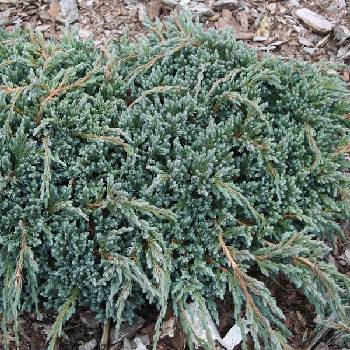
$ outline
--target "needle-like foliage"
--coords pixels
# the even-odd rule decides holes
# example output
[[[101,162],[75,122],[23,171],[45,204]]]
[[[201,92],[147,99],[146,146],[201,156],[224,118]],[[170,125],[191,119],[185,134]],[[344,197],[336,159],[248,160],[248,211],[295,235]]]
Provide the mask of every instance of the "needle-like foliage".
[[[293,61],[284,62],[270,57],[258,58],[255,52],[233,39],[231,34],[212,30],[206,31],[189,17],[174,15],[165,25],[159,22],[152,25],[148,37],[134,43],[125,38],[103,47],[68,36],[58,43],[44,41],[38,33],[0,33],[0,287],[0,304],[5,341],[8,328],[14,326],[19,312],[37,307],[58,310],[59,314],[50,334],[51,349],[65,321],[80,305],[96,312],[101,321],[112,318],[119,327],[123,319],[131,321],[146,304],[154,304],[160,310],[153,343],[155,348],[167,307],[172,306],[188,335],[189,342],[200,342],[192,327],[188,311],[190,301],[196,302],[204,326],[206,310],[217,316],[216,303],[227,295],[233,297],[233,317],[242,330],[244,349],[250,336],[257,349],[287,349],[289,332],[284,323],[284,315],[265,282],[284,274],[313,304],[321,322],[336,314],[333,327],[344,332],[349,324],[345,310],[350,300],[350,280],[327,262],[335,238],[342,235],[338,223],[349,215],[349,165],[350,103],[345,84],[328,69]],[[207,348],[214,347],[208,336]]]

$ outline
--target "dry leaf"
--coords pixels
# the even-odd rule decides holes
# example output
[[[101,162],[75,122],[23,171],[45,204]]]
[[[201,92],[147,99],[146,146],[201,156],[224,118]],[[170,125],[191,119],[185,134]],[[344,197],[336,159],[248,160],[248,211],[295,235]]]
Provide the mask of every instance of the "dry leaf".
[[[152,0],[146,5],[147,9],[148,17],[153,21],[157,19],[157,17],[159,17],[161,10],[161,4],[160,0]]]
[[[238,19],[240,23],[243,32],[244,30],[244,32],[248,31],[249,25],[248,19],[248,15],[246,11],[240,11],[238,15]]]
[[[259,26],[256,32],[256,36],[259,37],[269,37],[270,33],[270,29],[271,21],[269,17],[265,15],[261,20],[259,24]]]
[[[49,15],[54,18],[56,19],[60,12],[60,6],[58,2],[57,1],[53,1],[52,3],[51,1],[50,7],[48,11]]]
[[[161,333],[160,338],[169,337],[171,338],[174,337],[175,333],[175,325],[176,321],[175,317],[171,317],[170,319],[164,322],[161,328]]]

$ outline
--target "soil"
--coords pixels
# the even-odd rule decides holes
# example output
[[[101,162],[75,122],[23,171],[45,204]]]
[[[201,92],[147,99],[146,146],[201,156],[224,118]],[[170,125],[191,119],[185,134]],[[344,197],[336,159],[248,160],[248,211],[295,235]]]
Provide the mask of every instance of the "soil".
[[[296,58],[320,64],[329,63],[335,64],[330,69],[337,71],[350,86],[350,38],[339,38],[332,32],[324,34],[317,33],[302,23],[295,14],[297,7],[306,7],[323,16],[333,23],[350,27],[350,4],[343,0],[301,0],[277,1],[239,0],[234,8],[222,8],[201,19],[207,28],[211,27],[232,30],[232,34],[260,52],[282,57],[285,59]],[[172,9],[160,0],[77,0],[78,17],[71,25],[82,40],[94,39],[97,44],[122,36],[127,30],[131,38],[141,37],[145,32],[143,21],[146,14],[153,20],[167,16]],[[45,38],[61,38],[66,25],[59,14],[59,0],[0,0],[0,26],[12,31],[17,26],[30,27],[42,32]],[[315,326],[315,315],[313,307],[308,303],[302,293],[281,277],[269,285],[272,292],[286,316],[285,323],[294,334],[289,340],[294,349],[309,349],[319,330]],[[93,314],[85,310],[79,310],[65,325],[56,350],[66,350],[70,349],[89,350],[96,348],[102,333],[103,326],[96,321]],[[53,322],[55,315],[51,313],[43,313],[38,316],[28,314],[21,316],[19,326],[20,347],[16,348],[13,340],[11,349],[27,350],[43,350],[47,348],[46,339],[50,326]],[[178,322],[169,311],[166,318],[171,336],[164,336],[157,347],[162,350],[170,349],[179,350],[185,348],[186,340]],[[157,312],[151,308],[142,312],[143,326],[135,330],[125,325],[130,340],[142,335],[152,337]],[[350,276],[350,245],[340,241],[329,260],[338,267],[340,271]],[[227,297],[220,306],[220,323],[218,329],[221,335],[225,334],[233,324],[230,301]],[[327,332],[311,349],[322,350],[347,349],[338,345],[337,338],[332,332]],[[343,224],[345,235],[350,239],[350,221]],[[213,0],[207,0],[208,7],[212,6]],[[125,343],[120,348],[128,349]],[[2,349],[0,332],[0,350]]]

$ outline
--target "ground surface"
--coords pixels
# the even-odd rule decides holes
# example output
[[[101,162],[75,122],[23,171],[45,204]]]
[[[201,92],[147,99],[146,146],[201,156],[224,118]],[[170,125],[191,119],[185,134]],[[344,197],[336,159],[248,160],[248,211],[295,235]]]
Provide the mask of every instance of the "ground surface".
[[[285,58],[297,58],[321,64],[325,62],[335,63],[334,69],[350,84],[350,34],[345,31],[350,28],[350,4],[343,0],[296,0],[282,1],[233,0],[219,9],[214,7],[215,0],[202,1],[211,12],[206,16],[201,16],[201,20],[207,27],[228,28],[237,36],[262,53],[266,52]],[[118,37],[128,31],[132,38],[144,35],[145,29],[142,22],[146,14],[152,19],[167,16],[174,7],[175,0],[80,0],[76,2],[71,0],[0,0],[0,24],[10,31],[17,26],[31,27],[41,31],[46,38],[61,38],[65,26],[76,27],[78,35],[84,40],[91,38],[100,44],[107,40]],[[312,307],[298,290],[281,279],[270,286],[287,318],[285,322],[294,333],[289,342],[296,349],[314,349],[319,350],[348,349],[337,344],[337,338],[330,332],[324,334],[315,329],[315,315]],[[93,314],[85,310],[80,310],[65,326],[57,350],[66,349],[92,350],[97,348],[103,327],[95,319]],[[37,350],[46,349],[45,340],[55,315],[45,313],[38,316],[30,315],[23,316],[20,321],[20,350],[30,349]],[[136,349],[135,337],[146,344],[152,336],[156,314],[155,309],[144,310],[138,323],[133,326],[123,325],[123,338],[119,346],[113,345],[109,349]],[[185,337],[175,319],[169,311],[162,333],[159,349],[172,349],[179,350],[185,348]],[[312,30],[296,16],[296,11],[304,6],[323,16],[332,23],[336,23],[336,29],[323,33]],[[350,245],[340,242],[329,260],[350,276]],[[229,301],[225,301],[221,306],[219,332],[224,334],[232,325]],[[195,12],[200,1],[183,0],[177,5],[178,9],[187,3]],[[77,6],[62,15],[61,2],[70,3],[75,2]],[[350,224],[346,223],[343,229],[350,240]],[[0,350],[2,349],[0,333]]]

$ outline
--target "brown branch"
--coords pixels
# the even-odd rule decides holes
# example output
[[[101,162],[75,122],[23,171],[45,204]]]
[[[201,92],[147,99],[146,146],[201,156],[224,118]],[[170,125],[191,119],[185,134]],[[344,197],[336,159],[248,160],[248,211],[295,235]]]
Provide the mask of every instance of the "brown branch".
[[[87,134],[81,133],[80,134],[76,134],[76,136],[84,139],[88,141],[94,141],[106,143],[110,143],[115,145],[122,146],[126,152],[129,150],[129,145],[125,142],[119,137],[114,136],[98,135],[86,133]]]
[[[100,350],[107,350],[108,346],[109,338],[109,333],[111,325],[111,320],[109,317],[105,322],[103,327],[103,331],[100,344]]]
[[[26,230],[23,221],[19,221],[19,225],[22,231],[20,243],[20,251],[18,257],[18,259],[15,272],[15,288],[21,291],[22,289],[23,280],[23,276],[22,272],[23,268],[24,258],[26,250]]]
[[[88,204],[87,207],[90,209],[97,209],[103,206],[105,202],[103,201],[98,201],[100,202],[96,202]]]
[[[222,233],[219,233],[219,237],[218,235],[220,245],[223,251],[229,262],[229,264],[232,268],[233,269],[233,273],[239,283],[240,287],[242,290],[244,294],[246,299],[247,307],[250,307],[260,319],[264,319],[259,309],[254,302],[254,301],[248,289],[247,283],[246,278],[247,280],[247,275],[243,272],[240,269],[237,264],[234,260],[229,249],[226,245],[224,241]]]
[[[0,86],[0,91],[8,94],[17,93],[22,91],[28,87],[29,86],[18,86],[14,87],[4,86]]]
[[[343,153],[350,153],[350,142],[348,142],[348,144],[342,147],[337,148],[336,150],[336,154]]]
[[[236,263],[233,259],[229,250],[224,241],[223,236],[220,232],[219,237],[219,239],[220,245],[230,264],[233,269],[235,269],[237,268],[237,264]]]
[[[316,274],[319,278],[324,280],[326,286],[328,285],[328,281],[324,278],[323,277],[323,273],[313,262],[308,259],[304,257],[298,256],[296,256],[292,258],[296,263],[300,263],[306,266]],[[329,287],[331,291],[332,289],[332,287],[330,286],[328,286],[327,290]]]
[[[36,125],[39,125],[41,122],[43,111],[44,108],[49,101],[58,96],[69,91],[70,90],[81,87],[81,86],[89,80],[98,69],[100,67],[97,65],[83,77],[78,79],[72,83],[68,84],[69,85],[62,86],[60,85],[56,88],[51,89],[49,93],[46,97],[44,97],[40,104],[39,110],[35,118]]]

